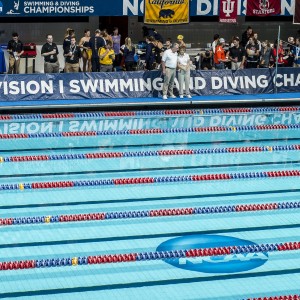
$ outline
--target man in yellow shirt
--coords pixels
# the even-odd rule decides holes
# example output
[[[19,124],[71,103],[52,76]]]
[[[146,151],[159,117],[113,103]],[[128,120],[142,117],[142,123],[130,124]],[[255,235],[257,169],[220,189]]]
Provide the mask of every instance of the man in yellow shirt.
[[[115,53],[113,49],[112,48],[112,42],[108,40],[105,46],[105,47],[99,49],[100,68],[100,72],[112,72],[113,70],[113,62],[115,58]]]

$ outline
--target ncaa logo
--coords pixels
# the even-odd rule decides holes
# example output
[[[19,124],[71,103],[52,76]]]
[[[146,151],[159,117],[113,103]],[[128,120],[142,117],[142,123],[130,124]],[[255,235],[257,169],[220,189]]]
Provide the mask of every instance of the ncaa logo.
[[[268,254],[264,252],[262,253],[245,253],[205,257],[184,257],[164,260],[165,262],[175,267],[187,270],[208,273],[234,273],[247,271],[261,266],[267,262],[268,258]],[[159,245],[156,250],[159,251],[167,251],[184,249],[207,248],[252,245],[257,245],[256,243],[249,241],[227,236],[213,235],[189,235],[168,240]]]
[[[0,13],[4,12],[3,11],[3,5],[1,1],[0,2]]]

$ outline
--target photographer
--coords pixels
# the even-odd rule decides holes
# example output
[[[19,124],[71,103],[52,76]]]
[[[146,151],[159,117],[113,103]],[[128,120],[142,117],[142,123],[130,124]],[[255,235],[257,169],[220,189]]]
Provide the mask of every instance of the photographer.
[[[12,36],[12,41],[11,39],[8,43],[7,50],[9,53],[10,54],[9,59],[9,67],[8,74],[19,74],[20,60],[20,58],[24,51],[23,48],[23,43],[19,40],[19,36],[18,33],[13,33]]]
[[[112,72],[113,70],[113,62],[115,59],[115,53],[113,49],[112,48],[112,43],[111,41],[107,41],[107,43],[104,47],[99,49],[100,68],[100,72]]]

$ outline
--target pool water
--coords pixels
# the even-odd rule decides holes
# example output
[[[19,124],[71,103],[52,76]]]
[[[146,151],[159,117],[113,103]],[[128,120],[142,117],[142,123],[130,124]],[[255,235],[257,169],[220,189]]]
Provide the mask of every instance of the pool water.
[[[0,116],[0,298],[49,299],[240,299],[281,295],[299,294],[300,232],[299,222],[300,196],[300,107],[268,108],[142,111],[39,114]]]

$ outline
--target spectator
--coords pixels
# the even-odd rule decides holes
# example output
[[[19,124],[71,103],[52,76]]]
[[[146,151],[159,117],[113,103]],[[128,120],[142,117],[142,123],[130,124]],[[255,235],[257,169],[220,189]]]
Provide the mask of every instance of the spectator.
[[[71,42],[70,46],[65,49],[64,53],[65,59],[66,57],[65,71],[66,73],[70,73],[79,72],[80,70],[79,59],[80,61],[81,55],[81,51],[80,47],[76,45],[76,41],[75,37],[72,37],[70,42]]]
[[[214,54],[215,54],[217,45],[219,44],[219,38],[220,38],[219,34],[215,34],[213,38],[213,42],[212,42],[211,46],[213,53]]]
[[[161,63],[161,60],[163,52],[163,44],[159,41],[155,40],[153,43],[155,47],[154,53],[155,57],[156,68],[158,69]]]
[[[266,40],[262,42],[262,47],[260,55],[259,66],[261,68],[269,68],[270,64],[271,50],[270,44],[268,40]]]
[[[19,36],[18,33],[14,32],[13,34],[12,32],[12,41],[11,39],[8,43],[7,50],[9,53],[9,65],[8,74],[19,74],[20,60],[21,56],[24,52],[23,47],[23,43],[19,40]]]
[[[57,46],[53,41],[53,37],[51,34],[47,34],[46,38],[47,42],[43,45],[41,50],[41,54],[44,58],[44,73],[59,73],[59,63],[57,55],[59,54],[59,52]]]
[[[64,51],[70,46],[71,42],[71,38],[74,37],[75,37],[75,31],[73,29],[69,28],[67,28],[64,38],[63,45],[63,49]]]
[[[247,62],[246,67],[249,68],[257,68],[258,66],[259,52],[259,48],[258,44],[256,44],[253,36],[252,35],[249,39],[248,44],[246,47],[246,52]]]
[[[241,46],[246,47],[248,41],[251,35],[253,34],[253,30],[251,26],[248,26],[246,31],[242,34]]]
[[[167,38],[165,44],[163,48],[163,51],[170,49],[172,45],[172,39],[171,38]]]
[[[186,48],[182,46],[179,48],[179,52],[177,60],[178,76],[179,90],[179,94],[180,98],[183,98],[183,85],[185,85],[185,90],[187,98],[192,98],[190,94],[189,86],[190,82],[190,63],[191,63],[189,55],[186,52]]]
[[[206,52],[205,50],[205,52],[201,54],[201,69],[204,70],[211,70],[213,68],[212,64],[213,56],[212,51],[207,50]]]
[[[159,42],[164,43],[163,37],[153,28],[149,28],[145,26],[142,27],[143,33],[143,37],[145,37],[145,38],[149,36],[155,37],[153,38],[157,41],[161,41]]]
[[[104,47],[106,45],[106,41],[99,35],[101,35],[101,31],[98,29],[97,29],[94,36],[90,38],[89,45],[89,46],[92,50],[92,59],[91,57],[92,65],[92,72],[99,72],[100,70],[100,65],[98,53],[100,48]]]
[[[292,50],[294,57],[294,67],[300,67],[300,39],[298,38],[296,38],[295,43],[295,45]]]
[[[92,51],[89,45],[90,37],[90,31],[91,30],[87,29],[84,31],[84,35],[81,39],[79,43],[79,46],[82,50],[83,69],[83,72],[91,72],[91,61]]]
[[[120,52],[121,42],[121,36],[119,33],[118,27],[114,27],[113,32],[113,33],[111,36],[113,44],[113,49],[115,53],[115,59],[113,64],[114,66],[115,71],[116,69],[116,68],[120,66],[121,62],[121,58],[122,56]]]
[[[112,48],[112,43],[111,41],[107,41],[106,45],[100,49],[99,50],[100,67],[100,71],[103,72],[112,72],[113,70],[113,62],[115,58],[115,54],[113,49]]]
[[[245,48],[240,45],[239,43],[239,39],[238,37],[234,37],[232,43],[233,41],[233,47],[230,48],[229,53],[229,59],[231,62],[231,69],[234,70],[243,69],[244,67],[246,52],[245,53]]]
[[[113,43],[112,37],[108,34],[107,29],[103,29],[102,32],[102,36],[106,42],[107,43],[108,41],[112,41],[110,42]]]
[[[154,67],[155,57],[155,47],[154,43],[155,41],[154,37],[150,36],[146,38],[146,44],[147,42],[146,50],[145,61],[146,69],[149,70],[153,70],[155,66]]]
[[[164,76],[163,91],[163,99],[167,101],[167,94],[169,90],[169,93],[171,98],[176,98],[176,97],[173,93],[174,80],[176,75],[177,61],[178,52],[179,47],[177,43],[175,43],[172,47],[164,52],[162,59],[162,71]]]
[[[286,50],[286,61],[285,66],[289,67],[293,67],[294,65],[294,54],[293,50],[295,46],[295,39],[292,37],[288,37],[288,42],[289,50]]]
[[[271,55],[273,59],[275,65],[277,64],[278,67],[283,67],[284,65],[284,58],[283,60],[285,53],[283,47],[283,42],[281,39],[279,42],[279,46],[278,44],[278,40],[276,40],[274,44],[273,48],[271,52]],[[277,58],[277,45],[278,47],[278,61]]]
[[[253,33],[253,37],[255,42],[258,46],[259,48],[259,53],[261,50],[261,43],[259,39],[258,38],[258,33]]]
[[[225,42],[226,41],[222,38],[221,37],[218,41],[218,45],[216,47],[214,57],[214,64],[216,69],[225,69],[225,62],[228,62],[228,58],[226,57],[224,48]]]
[[[132,71],[134,70],[135,60],[134,58],[135,54],[135,48],[132,44],[131,38],[127,37],[125,40],[125,44],[124,51],[123,56],[124,54],[124,59],[126,71]]]
[[[184,39],[184,36],[182,35],[178,35],[177,38],[177,42],[180,48],[181,46],[186,47],[186,45],[183,39]]]

